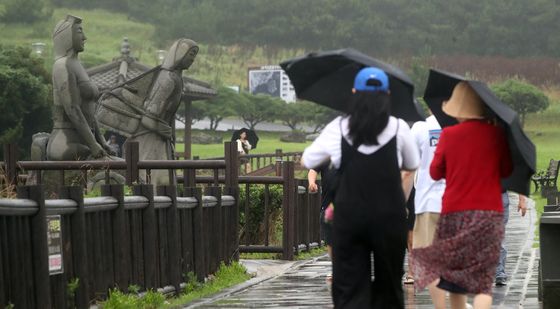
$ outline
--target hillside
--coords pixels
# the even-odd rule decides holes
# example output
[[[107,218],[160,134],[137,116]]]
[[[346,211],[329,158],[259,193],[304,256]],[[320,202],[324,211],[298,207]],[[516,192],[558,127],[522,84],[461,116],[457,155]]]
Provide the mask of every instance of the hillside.
[[[60,8],[54,10],[53,18],[47,22],[43,22],[32,25],[8,25],[0,23],[0,31],[3,35],[0,44],[30,46],[34,42],[42,42],[47,44],[44,57],[47,68],[52,67],[52,30],[58,20],[63,19],[66,14],[76,15],[83,19],[84,32],[87,38],[85,50],[80,57],[85,66],[91,66],[106,62],[119,55],[121,40],[127,36],[131,45],[133,56],[137,57],[143,63],[150,65],[156,65],[156,51],[160,49],[166,49],[171,45],[171,41],[158,46],[153,40],[155,29],[152,25],[131,20],[125,14],[113,13],[103,10],[85,10]],[[197,58],[187,75],[215,84],[234,85],[246,86],[247,67],[273,64],[277,64],[280,60],[303,54],[304,50],[274,49],[268,49],[260,47],[243,48],[239,46],[216,46],[201,45],[201,49]]]

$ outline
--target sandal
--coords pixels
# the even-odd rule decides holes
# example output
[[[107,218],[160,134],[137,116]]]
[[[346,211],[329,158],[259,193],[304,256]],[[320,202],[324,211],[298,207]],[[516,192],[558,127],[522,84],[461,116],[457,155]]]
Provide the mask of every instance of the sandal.
[[[414,284],[414,278],[412,276],[408,275],[407,275],[404,280],[403,283],[406,284]]]

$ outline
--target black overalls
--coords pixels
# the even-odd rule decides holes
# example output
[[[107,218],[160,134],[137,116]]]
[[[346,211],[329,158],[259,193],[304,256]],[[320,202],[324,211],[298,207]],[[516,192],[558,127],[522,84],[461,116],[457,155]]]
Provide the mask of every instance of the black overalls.
[[[332,290],[335,308],[404,308],[402,284],[403,267],[407,235],[405,199],[402,188],[400,170],[397,157],[396,134],[391,141],[372,154],[366,155],[361,153],[343,138],[341,142],[342,152],[341,165],[343,169],[335,200],[333,244],[333,283]],[[371,269],[371,251],[374,257],[374,270]],[[372,283],[372,273],[375,279]]]

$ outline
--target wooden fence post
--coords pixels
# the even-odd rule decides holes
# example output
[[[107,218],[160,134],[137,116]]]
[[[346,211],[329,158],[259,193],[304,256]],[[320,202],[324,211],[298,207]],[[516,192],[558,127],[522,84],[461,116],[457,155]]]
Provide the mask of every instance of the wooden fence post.
[[[46,209],[43,189],[41,185],[35,185],[33,186],[25,186],[17,188],[17,197],[34,200],[38,206],[38,211],[33,217],[31,221],[32,229],[31,239],[32,243],[33,267],[35,291],[35,304],[44,308],[51,308],[51,294],[49,273],[48,256],[47,234],[46,213]]]
[[[4,155],[5,171],[5,175],[8,187],[9,185],[17,186],[17,168],[18,152],[18,148],[16,144],[10,144],[4,144],[3,155]]]
[[[233,196],[235,202],[229,214],[229,218],[227,218],[229,230],[224,231],[225,233],[228,244],[226,251],[228,262],[232,259],[237,261],[239,257],[239,181],[238,155],[236,143],[226,142],[224,147],[225,151],[226,168],[225,171],[225,184],[224,193]]]
[[[206,236],[204,233],[203,219],[202,190],[199,188],[192,187],[185,189],[184,196],[188,196],[193,197],[197,200],[197,205],[193,211],[193,225],[194,259],[194,267],[197,278],[198,281],[203,281],[206,276],[206,262],[204,252],[204,248],[207,244],[206,240]]]
[[[282,149],[276,149],[275,152],[275,158],[276,156],[275,162],[276,172],[276,176],[281,176],[282,174],[282,166],[283,158]]]
[[[89,308],[89,284],[88,261],[88,257],[86,243],[86,227],[83,188],[79,186],[64,186],[59,192],[59,197],[63,199],[71,199],[77,203],[77,210],[71,216],[71,228],[72,236],[71,241],[74,269],[76,276],[79,280],[79,284],[76,296],[75,303],[78,308]]]
[[[131,268],[130,263],[130,258],[128,258],[129,250],[129,242],[127,238],[126,217],[126,213],[124,205],[124,185],[114,184],[105,184],[101,186],[101,192],[102,196],[111,196],[117,200],[118,205],[116,209],[112,211],[113,244],[113,258],[114,278],[116,286],[125,291],[127,290],[130,283],[130,272]]]
[[[295,234],[294,236],[295,228],[294,216],[295,212],[295,196],[296,192],[294,176],[294,162],[284,162],[282,174],[283,178],[283,202],[282,206],[283,212],[283,259],[288,260],[293,260],[294,256]]]
[[[222,192],[221,187],[215,186],[210,186],[205,189],[205,195],[214,197],[218,200],[214,210],[214,217],[210,217],[211,224],[210,228],[213,235],[218,235],[219,238],[217,242],[213,243],[214,242],[209,241],[211,247],[216,248],[216,256],[211,256],[211,265],[213,269],[219,267],[220,261],[224,261],[224,248],[223,244],[225,240],[223,232],[222,215],[222,205],[221,198]]]
[[[143,243],[145,286],[146,289],[156,289],[158,284],[157,279],[157,252],[157,234],[156,217],[154,205],[154,188],[151,184],[133,185],[133,191],[135,195],[147,197],[148,201],[148,206],[143,211]]]
[[[166,212],[166,220],[167,224],[166,229],[169,247],[168,256],[168,261],[163,261],[164,263],[168,263],[169,276],[171,284],[175,287],[175,291],[177,295],[180,293],[181,273],[181,256],[180,247],[181,245],[179,229],[179,218],[177,208],[177,187],[173,185],[157,186],[157,196],[167,196],[171,198],[171,207]]]
[[[138,168],[139,154],[139,142],[127,142],[125,145],[125,160],[127,164],[126,177],[126,184],[130,186],[134,183],[139,181],[139,172]]]

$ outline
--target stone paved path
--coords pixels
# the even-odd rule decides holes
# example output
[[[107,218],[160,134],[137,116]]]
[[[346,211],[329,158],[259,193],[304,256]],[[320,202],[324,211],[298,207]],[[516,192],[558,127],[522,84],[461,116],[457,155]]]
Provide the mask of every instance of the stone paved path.
[[[207,299],[190,307],[206,308],[332,308],[330,292],[325,282],[325,277],[330,271],[331,265],[329,259],[325,256],[291,268],[280,275],[236,292],[213,299]],[[513,199],[510,208],[510,219],[506,232],[506,243],[508,250],[508,258],[506,270],[510,278],[508,285],[504,287],[495,287],[494,292],[494,308],[521,308],[526,309],[540,308],[537,298],[537,281],[538,249],[533,248],[533,242],[536,218],[536,212],[532,208],[523,219],[517,212],[517,201]],[[433,308],[427,291],[415,293],[412,286],[404,286],[406,308],[422,309]]]

